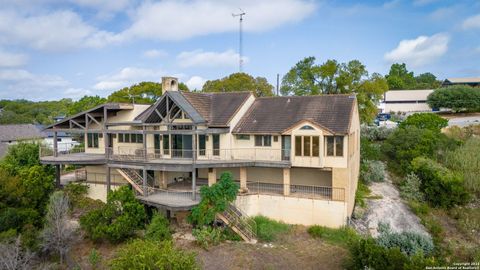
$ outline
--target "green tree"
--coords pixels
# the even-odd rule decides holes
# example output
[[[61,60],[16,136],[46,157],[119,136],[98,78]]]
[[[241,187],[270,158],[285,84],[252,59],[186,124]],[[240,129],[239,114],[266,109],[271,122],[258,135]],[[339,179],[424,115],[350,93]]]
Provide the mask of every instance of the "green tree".
[[[447,127],[448,125],[448,120],[441,117],[435,114],[431,113],[416,113],[407,117],[404,121],[400,123],[399,127],[401,128],[416,127],[422,129],[429,129],[433,131],[440,132],[442,128]]]
[[[391,67],[388,75],[385,76],[387,80],[388,84],[390,90],[411,89],[415,89],[416,83],[415,77],[413,72],[408,71],[405,63],[400,64],[396,63],[391,65]]]
[[[436,90],[428,96],[427,100],[427,104],[432,108],[447,108],[457,112],[460,111],[480,111],[480,88],[473,88],[469,86],[461,86],[453,86],[446,88],[441,88]]]
[[[210,80],[205,83],[202,88],[202,92],[227,92],[248,91],[252,91],[257,97],[268,96],[273,96],[273,86],[269,84],[266,78],[260,77],[255,78],[249,74],[243,73],[235,73],[223,78],[215,80]]]
[[[98,96],[88,96],[86,95],[80,99],[72,104],[69,108],[68,113],[69,116],[74,115],[102,104],[106,102],[106,99]]]
[[[0,108],[2,108],[2,113],[0,113],[0,124],[49,124],[53,123],[56,116],[67,114],[69,108],[73,103],[71,99],[62,99],[58,101],[47,101],[35,102],[24,100],[0,100]]]
[[[216,214],[224,211],[228,205],[230,203],[234,201],[237,195],[239,187],[233,180],[232,174],[229,172],[224,172],[220,177],[219,181],[211,186],[202,186],[200,190],[201,200],[199,204],[193,208],[189,217],[190,222],[191,222],[198,226],[208,225],[212,223],[215,219]]]
[[[161,83],[153,82],[140,82],[140,83],[133,85],[129,87],[125,87],[119,90],[114,92],[107,98],[108,102],[133,103],[142,104],[153,104],[162,94],[162,87]],[[183,83],[179,83],[178,86],[180,91],[189,91],[188,87]]]
[[[435,89],[440,87],[441,85],[441,81],[437,80],[436,76],[429,72],[427,72],[419,75],[415,77],[416,83],[416,85],[415,89]]]
[[[375,73],[370,76],[364,65],[359,60],[353,60],[347,63],[339,63],[335,60],[328,60],[324,63],[320,65],[315,64],[315,57],[306,57],[300,61],[293,67],[289,71],[282,79],[282,84],[281,89],[282,95],[297,95],[299,96],[325,94],[347,94],[352,93],[356,94],[359,107],[360,116],[362,122],[371,122],[374,118],[377,112],[376,105],[388,88],[386,80],[380,75]]]

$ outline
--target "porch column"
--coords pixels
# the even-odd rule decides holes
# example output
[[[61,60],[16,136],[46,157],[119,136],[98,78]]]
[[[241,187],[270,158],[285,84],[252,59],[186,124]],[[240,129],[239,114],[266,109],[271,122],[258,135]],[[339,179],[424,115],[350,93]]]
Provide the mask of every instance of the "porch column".
[[[283,171],[283,176],[284,192],[284,196],[286,196],[290,195],[290,168],[284,168]]]
[[[53,138],[53,156],[56,157],[58,156],[58,146],[57,137],[57,133],[58,132],[54,131]]]
[[[211,186],[216,183],[217,176],[216,175],[216,168],[208,168],[208,185]]]
[[[240,167],[240,188],[243,189],[247,189],[247,168],[245,167]]]
[[[142,189],[145,197],[146,195],[147,197],[147,171],[144,167],[143,172],[143,176]]]
[[[192,199],[195,200],[196,200],[196,170],[197,169],[193,168],[192,173]]]
[[[60,171],[60,165],[55,165],[55,175],[56,183],[56,187],[59,188],[61,187],[61,183],[60,178],[61,178]]]
[[[147,160],[147,140],[145,126],[143,126],[143,130],[142,134],[143,138],[143,147],[144,159]]]
[[[164,171],[159,171],[160,185],[161,188],[166,189],[167,189],[167,181],[166,172]]]
[[[110,167],[106,166],[106,181],[107,195],[111,190],[111,171]]]

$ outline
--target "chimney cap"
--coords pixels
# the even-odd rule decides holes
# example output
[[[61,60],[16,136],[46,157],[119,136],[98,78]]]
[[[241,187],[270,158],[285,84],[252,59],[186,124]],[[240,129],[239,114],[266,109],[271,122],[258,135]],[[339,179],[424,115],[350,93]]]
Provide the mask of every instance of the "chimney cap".
[[[167,76],[163,77],[162,78],[162,93],[164,93],[167,91],[178,91],[178,78],[174,77]]]

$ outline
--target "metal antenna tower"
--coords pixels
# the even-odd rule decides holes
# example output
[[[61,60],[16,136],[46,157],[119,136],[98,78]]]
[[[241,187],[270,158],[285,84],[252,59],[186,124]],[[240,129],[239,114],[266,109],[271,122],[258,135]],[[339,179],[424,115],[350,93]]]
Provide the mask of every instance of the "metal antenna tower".
[[[242,26],[243,20],[243,16],[247,14],[240,8],[239,9],[241,12],[237,14],[232,13],[232,16],[235,17],[239,17],[239,72],[242,72],[243,62],[243,39],[242,34],[243,30]]]

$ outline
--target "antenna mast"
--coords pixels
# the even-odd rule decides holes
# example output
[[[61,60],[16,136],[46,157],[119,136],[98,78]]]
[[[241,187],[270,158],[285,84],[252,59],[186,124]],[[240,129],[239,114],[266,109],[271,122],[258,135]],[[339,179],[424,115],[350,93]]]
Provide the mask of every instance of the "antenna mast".
[[[242,72],[243,64],[243,39],[242,34],[243,30],[242,26],[243,20],[243,16],[247,14],[240,8],[239,9],[241,12],[237,14],[232,14],[233,17],[239,17],[239,72]]]

